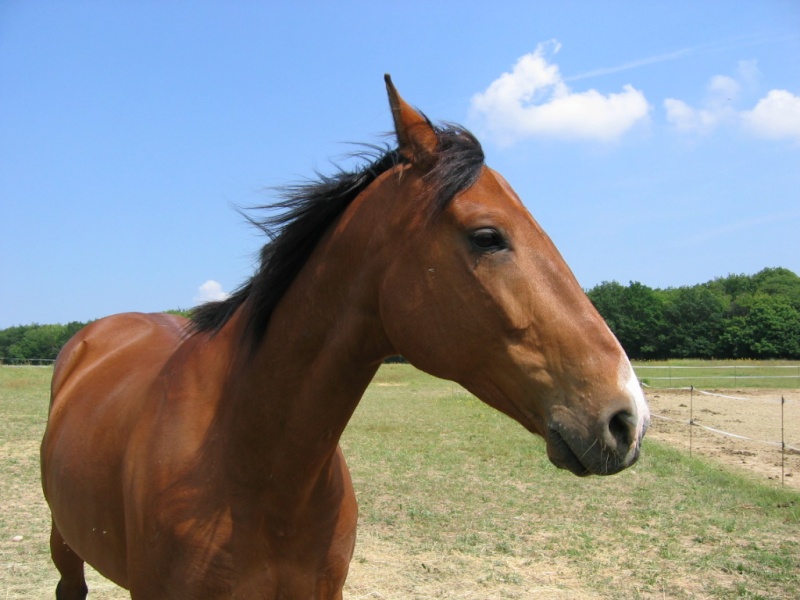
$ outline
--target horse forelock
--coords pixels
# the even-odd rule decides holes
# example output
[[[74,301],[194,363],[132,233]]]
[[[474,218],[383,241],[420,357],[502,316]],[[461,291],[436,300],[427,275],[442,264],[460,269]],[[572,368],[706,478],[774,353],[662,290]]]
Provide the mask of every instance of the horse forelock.
[[[262,231],[269,240],[261,249],[259,264],[254,275],[225,300],[205,303],[193,310],[191,317],[191,327],[194,333],[217,333],[246,301],[250,304],[245,328],[253,350],[263,338],[273,311],[325,233],[357,196],[386,171],[408,162],[397,149],[366,145],[366,150],[354,156],[367,161],[352,171],[339,170],[332,175],[317,174],[317,179],[277,188],[281,199],[273,204],[254,207],[242,212],[247,220]],[[446,124],[435,128],[438,138],[436,160],[424,176],[426,197],[417,200],[428,203],[432,217],[444,210],[455,195],[473,185],[480,175],[485,158],[480,143],[468,130],[456,125]],[[265,216],[255,216],[264,211]]]
[[[485,157],[480,143],[471,132],[457,125],[449,124],[444,127],[436,129],[439,141],[436,161],[425,177],[429,187],[433,207],[438,212],[444,210],[456,194],[471,187],[477,180],[480,175]]]

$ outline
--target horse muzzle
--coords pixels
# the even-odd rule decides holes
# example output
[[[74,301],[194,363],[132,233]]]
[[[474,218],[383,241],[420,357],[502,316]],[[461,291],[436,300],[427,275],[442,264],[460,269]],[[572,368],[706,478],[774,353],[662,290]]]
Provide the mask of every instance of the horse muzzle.
[[[642,440],[649,424],[649,419],[645,416],[638,416],[626,411],[620,411],[594,427],[590,435],[582,428],[569,426],[566,422],[554,420],[549,423],[546,436],[548,457],[555,466],[568,470],[578,476],[595,475],[611,475],[631,466],[638,460]]]

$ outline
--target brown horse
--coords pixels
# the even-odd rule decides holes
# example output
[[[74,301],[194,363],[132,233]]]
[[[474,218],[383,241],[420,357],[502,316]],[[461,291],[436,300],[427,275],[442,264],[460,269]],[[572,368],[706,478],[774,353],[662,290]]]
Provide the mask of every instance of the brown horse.
[[[615,473],[635,462],[649,417],[643,395],[623,350],[592,306],[557,251],[501,175],[484,166],[482,148],[470,133],[456,126],[435,126],[400,98],[387,75],[386,81],[399,149],[379,153],[359,169],[287,189],[281,212],[258,223],[271,234],[256,274],[229,299],[200,307],[191,324],[176,316],[124,314],[97,321],[79,332],[62,350],[54,372],[49,420],[41,449],[43,489],[52,511],[51,555],[61,575],[56,594],[59,599],[85,598],[84,560],[138,598],[340,598],[354,547],[357,507],[349,473],[337,441],[384,357],[400,354],[427,373],[455,381],[546,440],[551,462],[579,475]]]

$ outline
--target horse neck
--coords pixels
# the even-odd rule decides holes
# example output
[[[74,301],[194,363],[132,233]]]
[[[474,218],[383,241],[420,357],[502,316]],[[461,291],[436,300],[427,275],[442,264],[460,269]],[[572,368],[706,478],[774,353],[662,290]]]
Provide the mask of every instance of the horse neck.
[[[353,216],[354,206],[323,239],[273,312],[265,338],[251,357],[246,350],[238,352],[230,383],[232,400],[226,421],[231,438],[237,441],[231,461],[251,485],[283,483],[287,489],[301,489],[303,485],[313,485],[333,459],[341,434],[384,357],[392,352],[381,325],[378,312],[378,287],[382,271],[379,253],[370,250],[376,223]],[[247,303],[240,310],[251,310]]]

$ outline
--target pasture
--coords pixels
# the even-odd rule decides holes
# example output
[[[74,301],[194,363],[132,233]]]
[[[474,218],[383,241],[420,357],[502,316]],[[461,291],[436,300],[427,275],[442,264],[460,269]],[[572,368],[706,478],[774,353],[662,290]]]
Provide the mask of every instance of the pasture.
[[[762,360],[715,360],[673,359],[664,361],[647,361],[636,363],[634,367],[639,379],[651,388],[694,387],[704,389],[731,389],[740,386],[751,388],[777,388],[800,389],[800,363],[796,361]]]
[[[543,443],[506,417],[486,407],[452,383],[434,379],[406,365],[384,365],[346,429],[342,443],[350,465],[360,505],[358,540],[345,591],[346,599],[437,598],[561,598],[573,600],[616,598],[679,599],[797,599],[800,586],[800,493],[738,469],[659,441],[659,423],[655,420],[640,463],[616,476],[581,479],[548,464]],[[38,448],[46,418],[50,367],[0,367],[0,577],[0,598],[52,598],[57,578],[48,551],[49,518],[39,487]],[[94,574],[89,578],[90,598],[126,598],[127,594]]]

